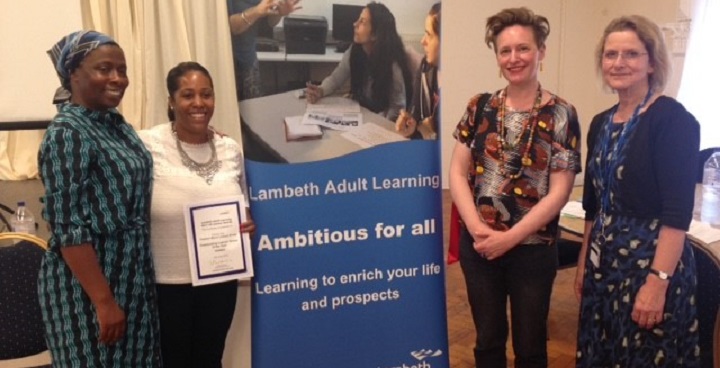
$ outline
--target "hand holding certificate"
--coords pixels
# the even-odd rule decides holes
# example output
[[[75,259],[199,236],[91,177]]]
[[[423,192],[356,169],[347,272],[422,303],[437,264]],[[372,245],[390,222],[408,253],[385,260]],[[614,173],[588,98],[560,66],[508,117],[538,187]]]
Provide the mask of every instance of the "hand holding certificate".
[[[192,285],[206,285],[236,279],[246,279],[253,276],[252,258],[248,233],[240,233],[241,223],[246,222],[245,203],[244,197],[240,196],[190,204],[186,205],[185,217],[192,281]]]

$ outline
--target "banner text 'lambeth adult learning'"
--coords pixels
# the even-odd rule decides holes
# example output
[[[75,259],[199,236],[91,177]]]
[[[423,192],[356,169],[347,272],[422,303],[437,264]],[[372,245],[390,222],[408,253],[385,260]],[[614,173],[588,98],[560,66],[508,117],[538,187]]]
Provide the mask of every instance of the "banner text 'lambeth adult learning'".
[[[382,145],[334,159],[300,164],[269,164],[246,160],[249,197],[257,231],[253,238],[255,277],[252,281],[253,296],[252,351],[253,368],[301,367],[312,368],[447,368],[448,362],[442,236],[441,184],[437,141],[414,141]]]

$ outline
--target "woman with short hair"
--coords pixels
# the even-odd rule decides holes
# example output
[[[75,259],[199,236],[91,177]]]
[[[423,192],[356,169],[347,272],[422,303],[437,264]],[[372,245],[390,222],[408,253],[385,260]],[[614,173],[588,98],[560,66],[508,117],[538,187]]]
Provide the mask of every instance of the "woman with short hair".
[[[559,212],[568,200],[576,173],[581,170],[579,148],[580,130],[576,112],[571,104],[540,86],[538,75],[545,53],[549,24],[546,18],[535,14],[527,8],[505,9],[487,19],[485,43],[494,50],[500,74],[508,83],[506,87],[491,94],[478,94],[472,98],[453,135],[457,139],[450,164],[450,191],[464,225],[460,242],[460,260],[477,335],[475,350],[476,367],[506,367],[506,342],[508,335],[507,298],[510,300],[513,349],[516,367],[546,367],[548,363],[546,346],[549,303],[558,261],[555,240],[558,234]]]

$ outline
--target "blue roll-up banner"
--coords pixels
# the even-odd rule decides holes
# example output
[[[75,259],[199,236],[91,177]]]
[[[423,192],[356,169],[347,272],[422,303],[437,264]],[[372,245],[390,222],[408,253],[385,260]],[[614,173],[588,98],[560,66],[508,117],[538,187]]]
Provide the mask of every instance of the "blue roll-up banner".
[[[441,184],[438,140],[401,142],[381,145],[329,160],[295,164],[270,164],[246,160],[249,199],[257,230],[253,238],[254,278],[252,282],[252,368],[440,368],[449,367],[443,259]]]

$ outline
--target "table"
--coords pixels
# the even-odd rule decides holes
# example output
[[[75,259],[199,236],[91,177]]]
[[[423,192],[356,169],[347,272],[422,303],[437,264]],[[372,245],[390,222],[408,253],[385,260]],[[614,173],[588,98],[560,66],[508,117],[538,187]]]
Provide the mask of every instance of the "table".
[[[247,159],[264,162],[295,163],[309,162],[333,158],[360,150],[362,147],[342,137],[340,131],[325,129],[322,138],[303,141],[286,141],[284,120],[286,116],[304,115],[307,101],[296,97],[296,91],[289,91],[283,93],[251,99],[244,100],[239,103],[239,108],[243,125],[243,144]],[[361,107],[364,123],[372,122],[394,132],[394,122],[388,120],[384,117]]]
[[[584,231],[584,220],[565,216],[561,216],[559,225],[562,231],[581,237]],[[717,263],[720,264],[720,241],[713,242],[709,244],[705,243],[698,239],[693,237],[691,233],[687,235],[694,244],[708,251],[714,258]],[[693,212],[693,219],[699,221],[700,219],[700,215],[702,195],[702,186],[698,184],[695,191],[695,200]],[[575,186],[571,194],[571,200],[581,200],[583,186]]]

